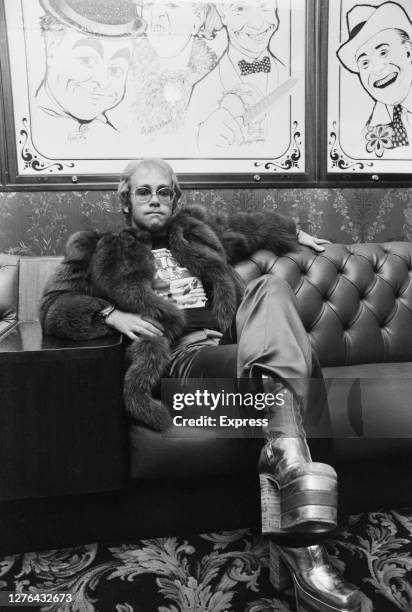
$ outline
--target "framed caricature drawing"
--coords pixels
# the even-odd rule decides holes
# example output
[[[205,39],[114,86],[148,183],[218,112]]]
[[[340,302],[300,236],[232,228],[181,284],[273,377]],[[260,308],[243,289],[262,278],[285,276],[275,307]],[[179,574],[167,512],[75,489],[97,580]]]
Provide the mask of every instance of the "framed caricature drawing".
[[[308,170],[308,123],[313,130],[313,121],[308,119],[308,84],[307,67],[314,57],[309,36],[313,36],[314,0],[250,0],[205,2],[201,0],[94,0],[3,0],[9,80],[5,102],[8,141],[14,143],[9,162],[15,182],[46,181],[68,181],[68,175],[106,181],[120,173],[128,160],[148,156],[162,157],[171,161],[178,174],[201,177],[219,183],[229,176],[239,180],[276,180],[277,175],[306,178]]]
[[[333,0],[328,3],[328,54],[327,109],[327,170],[330,175],[349,173],[360,175],[371,174],[376,181],[382,176],[396,175],[400,180],[412,172],[412,0],[397,0],[393,1],[371,0],[364,3],[359,0]]]

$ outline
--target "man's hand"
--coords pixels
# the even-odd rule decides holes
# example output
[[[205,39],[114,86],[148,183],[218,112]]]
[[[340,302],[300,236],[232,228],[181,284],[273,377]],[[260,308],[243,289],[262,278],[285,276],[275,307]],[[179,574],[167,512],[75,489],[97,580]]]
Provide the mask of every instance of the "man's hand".
[[[219,108],[210,115],[200,126],[198,136],[198,145],[200,150],[207,150],[215,147],[220,148],[227,148],[235,144],[239,144],[244,140],[240,126],[232,114],[226,108]]]
[[[330,241],[312,236],[302,230],[299,230],[298,237],[298,242],[303,245],[307,246],[311,248],[317,252],[322,252],[326,249],[320,245],[325,244],[330,244]]]
[[[132,340],[136,340],[140,337],[145,337],[162,336],[164,331],[164,330],[160,323],[143,319],[143,318],[136,314],[124,312],[116,309],[105,319],[106,324],[112,327]]]

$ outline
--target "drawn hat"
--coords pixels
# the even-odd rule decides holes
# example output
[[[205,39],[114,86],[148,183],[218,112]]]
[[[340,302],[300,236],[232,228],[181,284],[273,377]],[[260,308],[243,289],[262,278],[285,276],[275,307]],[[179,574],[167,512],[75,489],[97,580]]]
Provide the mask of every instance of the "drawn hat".
[[[136,3],[132,0],[40,0],[41,5],[46,12],[68,27],[73,28],[81,32],[99,36],[121,37],[128,36],[138,36],[143,32],[146,26],[144,21],[136,14]]]
[[[342,64],[350,71],[355,73],[359,73],[356,57],[356,53],[359,48],[373,36],[382,30],[391,29],[397,29],[405,31],[412,40],[412,23],[402,6],[393,2],[386,2],[376,7],[376,6],[364,4],[356,5],[348,11],[346,16],[349,39],[337,50],[337,55]]]

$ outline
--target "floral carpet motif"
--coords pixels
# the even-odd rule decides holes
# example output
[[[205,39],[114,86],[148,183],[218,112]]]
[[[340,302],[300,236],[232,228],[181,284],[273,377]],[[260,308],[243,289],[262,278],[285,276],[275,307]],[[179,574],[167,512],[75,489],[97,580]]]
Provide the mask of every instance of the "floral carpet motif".
[[[279,593],[270,585],[268,573],[268,546],[263,538],[246,530],[183,537],[159,538],[112,545],[92,544],[61,550],[13,555],[0,558],[0,589],[34,594],[38,592],[58,593],[71,592],[72,603],[47,604],[34,609],[50,612],[295,612],[293,593],[291,588]],[[361,589],[363,596],[362,612],[412,611],[412,510],[380,512],[350,517],[347,524],[334,539],[328,540],[326,544],[331,560],[347,579]]]

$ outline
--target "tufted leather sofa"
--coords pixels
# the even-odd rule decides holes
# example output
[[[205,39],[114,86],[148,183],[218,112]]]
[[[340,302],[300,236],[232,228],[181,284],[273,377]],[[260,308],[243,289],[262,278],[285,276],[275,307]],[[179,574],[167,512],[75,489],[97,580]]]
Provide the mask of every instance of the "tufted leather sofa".
[[[386,456],[409,455],[412,448],[409,438],[412,434],[412,407],[410,400],[412,386],[412,245],[403,241],[382,244],[329,245],[323,254],[318,255],[306,249],[281,258],[262,252],[258,254],[257,262],[262,273],[270,273],[287,280],[296,294],[299,314],[320,362],[327,385],[336,457],[342,461],[381,459]]]
[[[0,550],[10,552],[67,545],[82,542],[206,530],[242,527],[259,524],[259,499],[255,466],[262,440],[216,438],[211,431],[200,430],[197,436],[178,437],[172,432],[164,436],[137,426],[128,427],[123,420],[121,396],[123,367],[121,339],[115,337],[79,344],[42,337],[37,320],[37,305],[45,282],[61,258],[20,258],[0,254],[0,388],[4,399],[0,413],[0,519],[5,527],[0,538]],[[271,274],[289,283],[295,292],[300,315],[322,365],[328,393],[334,452],[327,460],[336,463],[340,478],[340,510],[344,512],[408,505],[412,500],[412,489],[409,485],[412,463],[412,295],[412,244],[396,242],[383,244],[329,245],[321,256],[305,248],[281,258],[262,250],[237,267],[247,281],[261,274]]]

